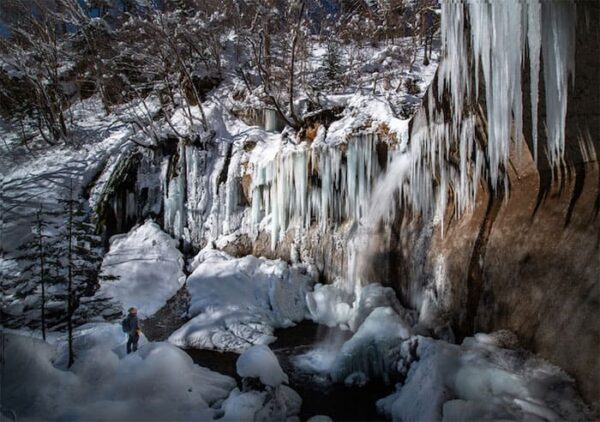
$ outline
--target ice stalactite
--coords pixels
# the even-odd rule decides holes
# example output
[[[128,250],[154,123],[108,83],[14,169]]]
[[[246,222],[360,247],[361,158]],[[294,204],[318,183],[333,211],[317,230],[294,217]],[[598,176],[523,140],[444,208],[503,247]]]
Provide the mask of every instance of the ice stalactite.
[[[532,127],[532,140],[534,161],[537,163],[538,159],[537,144],[538,146],[538,103],[539,81],[541,38],[540,20],[541,18],[541,4],[537,1],[530,1],[527,5],[528,18],[527,25],[527,34],[530,69],[530,93],[531,105]]]
[[[575,60],[575,30],[576,12],[574,4],[569,2],[542,3],[542,46],[543,68],[545,87],[546,113],[546,126],[548,138],[548,150],[551,163],[556,164],[563,156],[565,144],[565,124],[567,108],[568,81],[570,76],[574,82]]]

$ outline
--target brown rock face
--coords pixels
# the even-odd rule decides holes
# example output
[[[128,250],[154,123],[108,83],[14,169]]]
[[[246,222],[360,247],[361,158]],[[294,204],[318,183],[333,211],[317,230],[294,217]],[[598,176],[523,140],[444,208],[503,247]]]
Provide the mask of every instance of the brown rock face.
[[[590,402],[598,400],[598,382],[600,371],[600,227],[595,205],[600,193],[597,162],[583,165],[587,175],[585,184],[576,202],[572,204],[575,181],[566,182],[561,189],[554,186],[542,204],[536,209],[536,201],[539,190],[539,177],[536,172],[511,176],[511,191],[507,198],[490,199],[485,192],[472,214],[448,223],[443,236],[438,226],[428,234],[428,227],[416,218],[408,218],[400,223],[400,258],[397,262],[397,290],[405,303],[421,309],[424,322],[434,326],[449,321],[459,336],[505,329],[514,332],[522,345],[563,368],[575,377],[584,396]],[[428,309],[429,316],[423,311],[428,294],[436,298]]]

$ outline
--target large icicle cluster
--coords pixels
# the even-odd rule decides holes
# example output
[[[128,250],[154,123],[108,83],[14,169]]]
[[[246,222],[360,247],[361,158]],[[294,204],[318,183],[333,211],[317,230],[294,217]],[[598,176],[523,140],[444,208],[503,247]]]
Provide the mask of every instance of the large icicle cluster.
[[[538,92],[540,64],[543,60],[546,109],[547,156],[551,165],[558,165],[564,153],[568,79],[574,75],[575,4],[571,1],[532,1],[524,3],[517,0],[490,2],[469,0],[460,2],[450,1],[442,3],[442,33],[445,55],[438,72],[437,97],[430,89],[426,106],[414,117],[409,146],[395,158],[386,177],[377,187],[370,216],[373,222],[393,215],[395,193],[399,188],[401,199],[409,202],[417,211],[428,213],[435,210],[443,221],[443,213],[449,200],[453,201],[455,211],[460,214],[473,206],[481,178],[485,176],[493,188],[508,184],[506,172],[512,139],[520,153],[523,128],[522,70],[528,57],[530,80],[533,155],[537,161]],[[487,142],[476,142],[476,117],[472,111],[481,95],[485,95],[487,130]],[[447,97],[451,101],[449,110],[439,106]]]
[[[338,223],[352,219],[357,222],[366,215],[368,201],[373,183],[381,171],[377,155],[378,134],[369,131],[352,134],[345,143],[333,145],[324,142],[325,130],[321,128],[314,142],[310,145],[303,143],[299,145],[285,145],[273,160],[257,165],[253,177],[252,223],[257,227],[265,216],[271,214],[271,238],[273,247],[284,231],[290,227],[307,227],[314,221],[318,222],[323,230],[327,228],[329,223]]]
[[[485,98],[487,110],[488,136],[487,150],[491,183],[497,185],[499,167],[507,163],[511,136],[519,143],[522,135],[522,117],[523,107],[521,77],[527,51],[529,66],[533,131],[532,135],[533,143],[537,145],[538,84],[539,80],[540,50],[543,55],[549,159],[554,164],[560,159],[564,150],[568,77],[574,74],[575,4],[570,1],[543,1],[533,0],[525,3],[515,0],[496,2],[484,2],[470,0],[466,2],[444,2],[442,6],[442,36],[447,56],[440,67],[438,96],[444,95],[444,86],[452,96],[454,129],[462,122],[465,97],[469,97],[474,89],[475,98],[479,96],[479,74],[483,75],[485,86]],[[465,19],[470,23],[470,33],[465,30]]]

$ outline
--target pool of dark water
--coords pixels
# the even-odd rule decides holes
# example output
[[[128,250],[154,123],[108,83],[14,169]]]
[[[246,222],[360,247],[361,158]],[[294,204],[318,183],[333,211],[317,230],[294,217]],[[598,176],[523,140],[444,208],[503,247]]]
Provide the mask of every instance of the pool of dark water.
[[[333,383],[328,378],[301,370],[293,362],[294,358],[307,352],[317,347],[326,339],[336,339],[333,343],[339,346],[352,335],[349,332],[316,324],[310,321],[304,321],[293,327],[275,331],[278,340],[269,345],[278,357],[282,369],[288,374],[290,385],[303,399],[300,417],[303,421],[312,416],[320,414],[329,416],[335,421],[373,421],[386,420],[376,412],[375,401],[392,393],[395,387],[386,385],[382,382],[371,382],[362,387],[348,387],[343,384]]]
[[[326,376],[316,374],[299,369],[294,363],[295,358],[321,346],[325,342],[334,353],[351,336],[350,332],[317,324],[311,321],[304,321],[293,327],[275,330],[276,341],[269,346],[277,356],[283,370],[288,374],[289,384],[303,399],[300,417],[303,421],[315,415],[327,415],[335,421],[372,421],[385,420],[376,411],[375,404],[377,400],[390,394],[394,388],[379,382],[371,382],[362,387],[349,387],[342,384],[335,384]],[[187,321],[185,313],[190,298],[183,287],[156,315],[142,322],[143,331],[151,341],[164,341],[174,331]],[[236,362],[239,355],[235,353],[193,349],[185,349],[189,356],[198,364],[241,381],[236,372]]]
[[[350,337],[350,333],[334,328],[325,327],[309,321],[303,321],[294,327],[276,330],[277,341],[269,345],[278,358],[283,370],[288,374],[290,387],[294,389],[303,399],[300,417],[303,421],[315,415],[327,415],[335,421],[373,421],[386,420],[376,412],[375,401],[393,392],[393,386],[388,386],[380,382],[372,382],[362,387],[348,387],[342,384],[335,384],[325,377],[301,370],[294,365],[293,361],[295,357],[301,355],[318,346],[324,339],[332,337],[343,340]],[[236,362],[239,355],[235,353],[192,349],[185,349],[196,363],[240,380],[236,372]]]

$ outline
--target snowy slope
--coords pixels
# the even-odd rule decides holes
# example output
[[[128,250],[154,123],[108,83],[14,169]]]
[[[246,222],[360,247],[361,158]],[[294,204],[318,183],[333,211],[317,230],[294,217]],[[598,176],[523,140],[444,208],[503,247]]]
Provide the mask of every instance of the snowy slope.
[[[5,251],[12,251],[28,239],[36,211],[42,207],[46,211],[56,210],[59,206],[58,201],[67,197],[71,182],[76,197],[85,188],[102,169],[110,156],[117,154],[122,148],[128,148],[128,141],[132,134],[131,128],[125,125],[115,124],[116,116],[102,116],[101,106],[96,99],[89,99],[73,106],[78,129],[85,141],[82,146],[59,146],[47,149],[39,154],[32,154],[26,162],[17,165],[10,163],[3,168],[4,173],[1,180],[2,188],[1,214],[2,224],[2,235],[0,239],[0,247]]]

